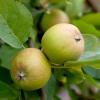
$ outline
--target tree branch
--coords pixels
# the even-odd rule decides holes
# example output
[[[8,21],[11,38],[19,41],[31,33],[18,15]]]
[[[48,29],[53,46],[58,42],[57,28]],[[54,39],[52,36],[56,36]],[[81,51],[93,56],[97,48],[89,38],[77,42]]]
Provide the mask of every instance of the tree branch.
[[[41,93],[41,100],[47,100],[47,97],[45,92],[43,88],[40,89]]]

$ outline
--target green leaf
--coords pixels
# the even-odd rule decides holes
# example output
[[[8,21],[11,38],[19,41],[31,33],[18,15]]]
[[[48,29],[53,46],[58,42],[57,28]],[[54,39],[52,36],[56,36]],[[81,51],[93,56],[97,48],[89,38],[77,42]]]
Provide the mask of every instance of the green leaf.
[[[23,46],[21,42],[19,40],[15,35],[8,25],[4,18],[0,15],[0,39],[1,39],[6,43],[15,48],[22,48]]]
[[[53,100],[61,100],[59,97],[55,96]]]
[[[71,98],[71,100],[78,100],[79,98],[76,94],[72,89],[68,89],[68,92]]]
[[[66,72],[68,80],[68,83],[71,84],[79,84],[84,81],[84,76],[82,72],[82,70],[77,68],[78,69],[72,68],[66,69],[67,72]]]
[[[85,50],[83,54],[80,58],[79,61],[87,61],[85,60],[91,61],[95,61],[99,63],[100,63],[100,40],[95,36],[87,34],[84,35],[85,45]],[[92,41],[92,42],[91,43],[91,41]]]
[[[27,6],[30,6],[30,1],[32,0],[18,0],[23,3]]]
[[[84,7],[83,3],[84,5],[84,0],[77,0],[77,3],[76,0],[69,0],[67,1],[66,10],[67,14],[71,17],[77,17],[78,15],[78,17],[82,16],[83,12],[83,5]]]
[[[100,39],[100,31],[96,29],[93,25],[86,22],[82,20],[73,20],[73,22],[72,23],[78,27],[80,29],[81,33],[88,34],[92,34],[98,36]]]
[[[18,96],[18,91],[17,91],[13,88],[6,84],[0,81],[0,100],[16,100]]]
[[[10,71],[9,70],[5,68],[0,66],[0,81],[4,82],[8,84],[11,84],[12,80],[10,75]],[[6,72],[6,76],[5,74]]]
[[[95,35],[89,34],[83,34],[84,39],[85,43],[84,46],[85,44],[85,52],[90,51],[94,51],[98,49],[99,51],[100,47],[100,42],[99,37],[98,39]],[[92,42],[91,43],[91,41],[92,41]]]
[[[100,79],[100,69],[97,69],[89,66],[86,66],[82,67],[82,68],[85,74],[89,75],[94,78],[96,79]]]
[[[0,53],[1,65],[6,68],[9,69],[10,69],[11,65],[11,61],[12,59],[20,49],[16,49],[9,47],[11,46],[3,45],[0,49]]]
[[[88,23],[93,24],[93,25],[98,27],[99,26],[100,28],[100,13],[89,13],[91,14],[87,14],[80,19]]]
[[[30,91],[32,92],[28,91],[29,92],[24,91],[25,99],[26,100],[41,100],[41,98],[38,92],[39,91]]]
[[[90,76],[89,75],[85,75],[86,80],[88,81],[95,86],[99,88],[100,88],[100,81],[99,83]]]
[[[45,94],[46,92],[47,100],[52,100],[55,93],[55,91],[57,88],[57,84],[55,79],[53,75],[52,75],[50,79],[44,88],[43,87]]]
[[[30,33],[30,29],[32,28],[32,16],[30,12],[26,9],[24,5],[20,3],[15,1],[16,0],[7,0],[3,1],[5,0],[0,0],[0,13],[4,18],[7,22],[7,23],[10,28],[17,36],[20,40],[20,41],[25,42],[27,39]]]

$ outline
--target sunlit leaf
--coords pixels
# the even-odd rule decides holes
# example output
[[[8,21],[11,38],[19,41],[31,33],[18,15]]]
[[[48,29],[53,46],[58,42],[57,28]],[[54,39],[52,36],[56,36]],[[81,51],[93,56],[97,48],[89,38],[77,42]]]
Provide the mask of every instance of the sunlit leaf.
[[[77,26],[80,30],[82,33],[87,34],[92,34],[97,36],[100,37],[100,31],[96,29],[93,25],[86,22],[82,20],[73,20],[73,24]]]
[[[27,39],[30,33],[30,29],[32,28],[32,16],[31,14],[24,5],[20,3],[15,1],[16,0],[0,0],[0,14],[3,16],[11,30],[13,31],[20,40],[20,41],[25,42]]]
[[[87,14],[80,19],[84,21],[85,21],[95,26],[100,27],[100,13],[89,13],[91,14]]]
[[[8,25],[5,19],[0,15],[0,39],[4,41],[6,43],[15,48],[22,48],[23,46],[21,42],[18,38],[13,32],[9,26]]]

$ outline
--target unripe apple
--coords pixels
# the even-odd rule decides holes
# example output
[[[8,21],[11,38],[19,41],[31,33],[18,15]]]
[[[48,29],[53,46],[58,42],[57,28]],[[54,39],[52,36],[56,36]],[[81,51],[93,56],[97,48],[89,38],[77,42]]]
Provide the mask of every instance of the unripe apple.
[[[60,23],[62,24],[57,24],[53,26],[47,30],[42,38],[42,43],[41,43],[43,51],[51,62],[57,64],[62,64],[67,61],[76,60],[80,57],[84,50],[84,41],[83,37],[80,32],[78,28],[75,26],[71,24],[70,24]]]
[[[40,7],[44,8],[48,6],[48,0],[31,0],[31,5],[34,7],[39,7],[42,8]]]
[[[66,0],[48,0],[49,2],[49,3],[58,5],[61,4],[65,3],[66,5]]]
[[[43,31],[45,31],[52,26],[59,23],[69,23],[69,18],[65,12],[59,9],[53,9],[46,11],[46,12],[43,16],[41,23],[41,27]]]
[[[23,50],[18,53],[15,57],[12,62],[11,75],[12,78],[16,85],[20,88],[24,90],[35,90],[41,88],[46,84],[50,77],[51,73],[51,69],[50,67],[51,67],[46,58],[41,51],[35,48],[27,48]]]

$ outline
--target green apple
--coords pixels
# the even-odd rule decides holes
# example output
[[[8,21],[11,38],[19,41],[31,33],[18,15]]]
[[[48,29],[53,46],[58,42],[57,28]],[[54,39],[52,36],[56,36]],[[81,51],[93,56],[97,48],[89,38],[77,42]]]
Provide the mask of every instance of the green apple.
[[[50,2],[48,3],[59,5],[59,4],[66,3],[68,1],[66,0],[47,0]]]
[[[44,8],[48,6],[48,0],[31,0],[31,5],[34,7],[43,7]]]
[[[64,64],[64,62],[69,61],[77,60],[82,54],[84,50],[84,40],[82,35],[77,27],[71,24],[61,23],[59,24],[57,24],[48,29],[45,33],[42,38],[42,42],[41,43],[43,51],[51,62],[51,63],[58,64]]]
[[[52,26],[59,23],[69,23],[69,18],[65,12],[59,9],[49,9],[51,10],[47,10],[45,14],[44,14],[42,19],[41,22],[41,27],[43,31],[45,31]]]
[[[35,90],[41,88],[46,84],[50,77],[51,73],[51,67],[48,61],[41,51],[39,49],[33,48],[27,48],[23,50],[18,53],[12,61],[11,76],[15,84],[20,88],[24,90]]]

